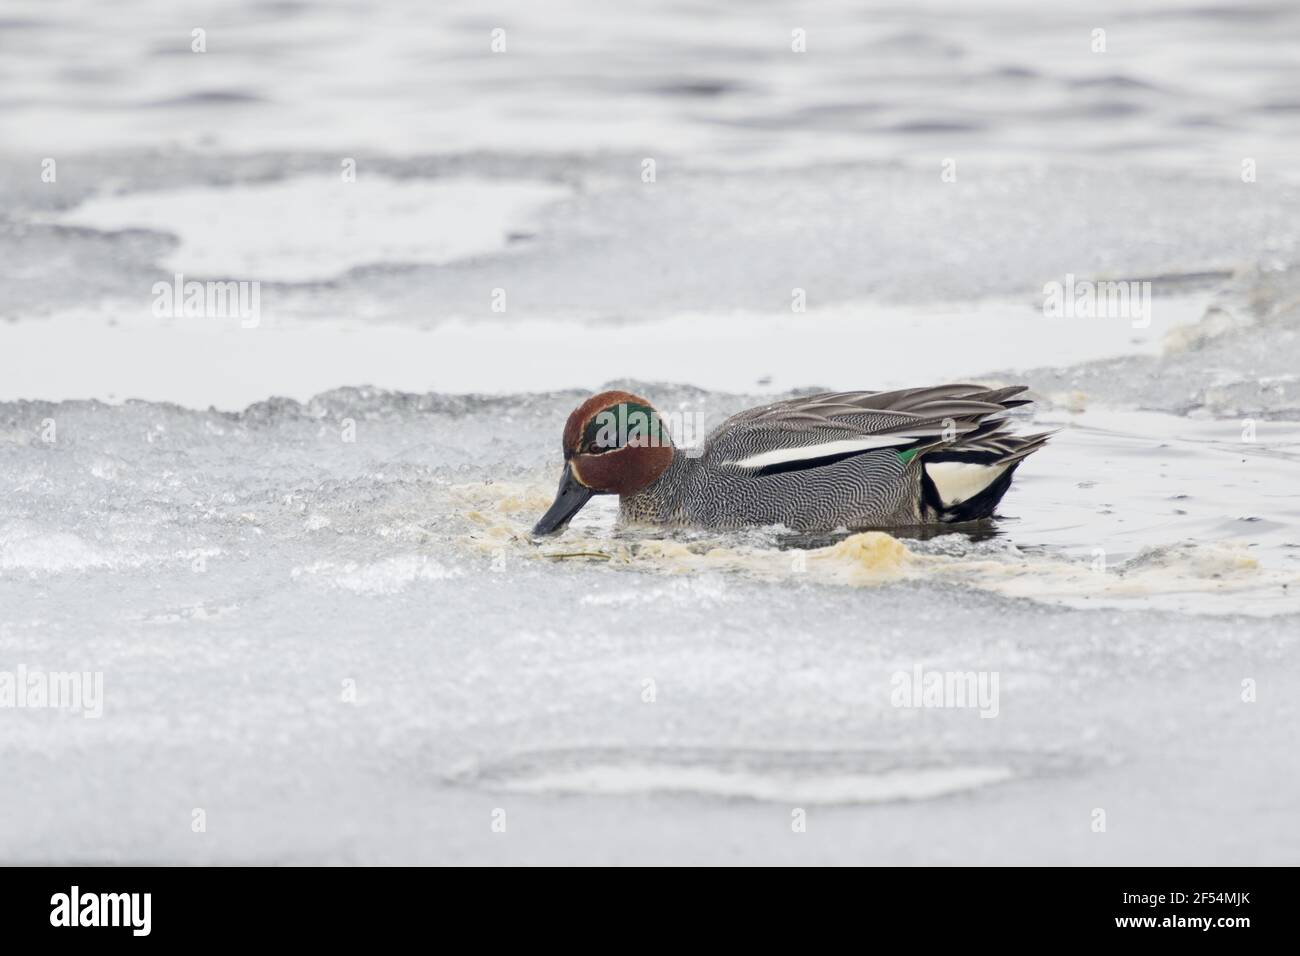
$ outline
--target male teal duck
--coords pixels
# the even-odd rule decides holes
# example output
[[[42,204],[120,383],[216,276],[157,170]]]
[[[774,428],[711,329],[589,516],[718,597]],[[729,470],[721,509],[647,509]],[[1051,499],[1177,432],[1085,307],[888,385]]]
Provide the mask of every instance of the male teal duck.
[[[1004,413],[1029,401],[1018,397],[1026,386],[990,389],[964,383],[894,391],[822,393],[752,408],[726,419],[696,450],[675,448],[660,415],[646,399],[623,391],[605,391],[586,400],[569,416],[563,432],[564,467],[555,501],[533,530],[538,536],[560,532],[594,494],[619,494],[621,519],[628,522],[721,529],[780,524],[801,533],[965,522],[991,517],[1020,463],[1045,443],[1049,434],[1010,435]]]

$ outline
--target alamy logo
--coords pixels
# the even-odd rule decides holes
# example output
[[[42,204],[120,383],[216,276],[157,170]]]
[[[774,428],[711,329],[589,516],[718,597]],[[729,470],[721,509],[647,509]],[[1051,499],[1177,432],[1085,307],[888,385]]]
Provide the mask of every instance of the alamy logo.
[[[243,328],[256,328],[260,323],[260,281],[185,281],[183,274],[176,273],[171,283],[160,281],[151,286],[154,297],[152,309],[153,315],[159,318],[238,318]]]
[[[654,447],[674,445],[674,439],[688,457],[695,457],[702,453],[703,414],[679,412],[664,416],[651,408],[625,403],[621,403],[596,414],[591,421],[595,431],[589,446],[595,451],[617,449],[627,446]]]
[[[978,708],[981,718],[994,718],[999,714],[999,672],[972,672],[926,671],[918,664],[910,671],[896,671],[891,678],[891,704],[899,708]]]
[[[31,709],[55,709],[80,710],[84,718],[100,718],[103,712],[103,672],[50,672],[31,670],[20,664],[16,671],[0,671],[0,708]]]
[[[50,925],[57,927],[131,927],[134,936],[149,936],[151,929],[151,893],[81,893],[78,885],[73,885],[69,893],[56,893],[51,898]]]
[[[1043,286],[1043,314],[1050,318],[1118,318],[1131,320],[1132,328],[1145,329],[1151,324],[1151,281],[1130,280],[1126,281],[1077,279],[1073,273],[1066,273],[1065,282],[1051,281]]]

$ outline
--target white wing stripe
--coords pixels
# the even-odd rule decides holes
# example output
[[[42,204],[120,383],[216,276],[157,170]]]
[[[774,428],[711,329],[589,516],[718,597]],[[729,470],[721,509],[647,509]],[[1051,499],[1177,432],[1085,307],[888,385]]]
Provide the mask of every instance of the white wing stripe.
[[[918,439],[932,436],[892,434],[825,442],[814,445],[777,449],[754,455],[738,461],[730,461],[725,464],[756,469],[796,461],[808,460],[849,453],[910,444]]]

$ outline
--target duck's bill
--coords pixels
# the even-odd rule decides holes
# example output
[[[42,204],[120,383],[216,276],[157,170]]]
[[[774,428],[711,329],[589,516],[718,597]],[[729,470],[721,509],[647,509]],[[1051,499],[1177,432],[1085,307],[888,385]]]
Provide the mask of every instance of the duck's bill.
[[[579,483],[573,475],[570,467],[567,463],[562,474],[556,498],[552,505],[535,526],[533,530],[533,535],[548,535],[562,531],[593,494],[592,490]]]

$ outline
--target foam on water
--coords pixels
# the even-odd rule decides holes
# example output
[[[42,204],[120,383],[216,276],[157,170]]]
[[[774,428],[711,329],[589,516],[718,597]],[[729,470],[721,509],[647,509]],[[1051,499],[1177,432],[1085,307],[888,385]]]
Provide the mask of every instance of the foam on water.
[[[871,587],[905,580],[955,584],[1033,600],[1079,607],[1162,607],[1172,610],[1224,614],[1291,614],[1300,611],[1300,568],[1263,568],[1248,542],[1186,542],[1145,548],[1129,561],[1108,567],[1094,558],[1074,559],[1064,550],[1046,549],[1030,540],[1023,549],[1010,545],[928,553],[922,543],[911,547],[887,533],[875,531],[847,534],[837,543],[821,547],[790,549],[778,546],[779,528],[765,544],[735,543],[734,536],[690,535],[682,539],[657,536],[646,538],[577,533],[539,547],[527,530],[550,502],[543,485],[524,489],[478,486],[479,496],[467,518],[483,526],[468,541],[490,553],[510,554],[513,560],[596,561],[615,567],[669,574],[735,573],[786,585],[804,583]],[[494,506],[483,498],[499,494],[506,496]]]

